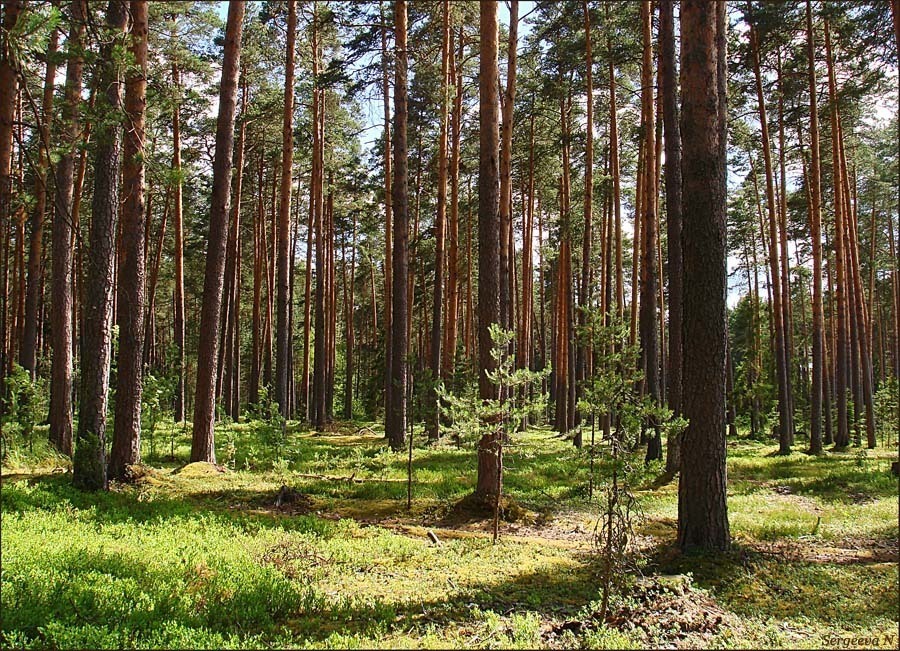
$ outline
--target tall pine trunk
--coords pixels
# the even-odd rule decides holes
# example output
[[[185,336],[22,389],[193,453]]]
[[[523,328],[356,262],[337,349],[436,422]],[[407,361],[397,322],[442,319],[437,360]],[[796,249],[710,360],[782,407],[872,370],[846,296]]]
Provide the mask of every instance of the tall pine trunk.
[[[326,367],[327,333],[326,329],[327,251],[323,180],[324,95],[322,89],[315,89],[314,114],[313,172],[315,193],[313,210],[314,220],[313,232],[315,252],[314,355],[311,406],[310,414],[314,427],[322,427],[326,421]],[[318,39],[317,32],[314,28],[313,43],[313,70],[318,73]]]
[[[284,104],[283,109],[281,177],[277,237],[277,278],[276,311],[277,315],[276,342],[275,400],[278,402],[282,416],[289,417],[288,391],[289,382],[288,353],[290,342],[290,334],[288,326],[288,300],[290,241],[290,216],[293,146],[294,54],[296,34],[296,0],[289,0],[288,7],[287,39],[285,61]],[[313,40],[315,45],[315,5],[314,3]]]
[[[407,318],[409,307],[407,300],[409,210],[407,174],[408,169],[407,152],[407,120],[408,116],[407,81],[407,4],[405,0],[396,0],[394,7],[394,20],[396,53],[395,60],[393,182],[392,191],[393,195],[392,308],[389,319],[391,326],[390,386],[389,405],[385,419],[385,430],[392,449],[398,450],[404,447],[407,413],[407,353],[408,349]]]
[[[125,83],[125,107],[126,125],[123,148],[123,179],[124,205],[122,209],[120,263],[117,280],[117,321],[119,328],[119,339],[117,363],[116,407],[113,439],[109,470],[110,477],[121,480],[132,479],[130,467],[140,461],[140,449],[144,331],[143,327],[145,279],[144,238],[144,189],[145,181],[144,158],[146,85],[148,42],[148,4],[142,0],[131,0],[130,5],[131,19],[130,52],[134,58],[134,66],[129,67]]]
[[[725,31],[724,6],[718,11],[719,3],[705,0],[685,0],[681,7],[682,65],[681,77],[682,95],[681,131],[683,138],[683,196],[685,213],[692,216],[683,223],[684,298],[684,339],[683,410],[690,423],[683,436],[678,497],[678,544],[682,549],[695,548],[724,550],[730,546],[726,499],[725,379],[726,363],[726,163],[723,142],[725,117],[719,102],[724,63]]]
[[[523,212],[522,285],[522,293],[521,306],[522,315],[517,352],[517,364],[519,368],[531,368],[533,355],[533,240],[535,201],[535,188],[534,167],[535,159],[534,109],[530,117],[529,162],[527,197],[527,204]]]
[[[224,269],[228,230],[228,220],[231,196],[232,156],[234,141],[235,110],[240,63],[241,42],[245,4],[243,0],[230,0],[227,17],[213,168],[213,181],[207,255],[205,267],[203,299],[200,321],[196,389],[194,407],[191,462],[203,461],[215,463],[214,428],[214,415],[215,371],[224,279]]]
[[[834,441],[835,446],[839,448],[846,447],[850,442],[847,402],[848,357],[849,353],[848,314],[846,288],[845,234],[844,219],[843,185],[840,179],[840,144],[836,84],[834,72],[829,24],[826,20],[825,27],[826,61],[828,70],[828,80],[832,141],[832,152],[834,175],[835,263],[834,282],[834,299],[836,312],[835,355],[835,394],[837,405],[837,425]]]
[[[497,389],[487,376],[498,364],[492,355],[493,347],[490,331],[491,326],[500,323],[500,230],[499,207],[500,202],[499,137],[500,116],[499,93],[497,2],[480,3],[479,150],[478,198],[479,281],[478,286],[478,349],[479,395],[482,400],[497,399]],[[500,480],[499,435],[496,431],[485,433],[478,442],[477,482],[475,492],[477,498],[488,504],[497,493]]]
[[[11,368],[11,345],[16,333],[10,333],[8,320],[9,286],[9,249],[10,233],[9,224],[12,219],[12,153],[15,122],[22,123],[17,117],[18,80],[16,54],[9,41],[17,26],[24,8],[23,0],[11,0],[4,3],[2,30],[0,34],[0,88],[2,92],[0,99],[0,248],[0,255],[2,280],[0,302],[0,384]],[[69,430],[68,437],[71,438],[71,416],[68,416]],[[5,402],[5,388],[0,398]],[[53,440],[53,429],[51,425],[51,440]],[[73,7],[73,14],[78,10]]]
[[[510,266],[514,262],[509,242],[511,234],[511,216],[510,212],[512,137],[517,55],[518,0],[513,0],[510,4],[510,24],[506,89],[501,100],[501,132],[499,168],[500,180],[499,212],[500,228],[499,270],[500,278],[500,325],[505,329],[511,328],[511,289],[509,281]]]
[[[248,403],[253,406],[259,403],[259,390],[262,350],[262,335],[261,331],[263,268],[263,262],[264,256],[262,231],[264,227],[264,163],[262,154],[260,154],[257,166],[257,205],[254,219],[253,244],[253,286],[251,338],[251,367],[248,382]]]
[[[388,23],[383,8],[383,3],[379,1],[381,20],[381,55],[383,110],[384,114],[384,184],[385,230],[384,287],[384,358],[385,362],[384,401],[385,415],[391,410],[391,399],[393,380],[391,368],[393,356],[392,350],[393,332],[393,301],[392,297],[393,283],[392,275],[393,271],[393,226],[392,151],[389,74],[389,54],[387,44]],[[386,429],[386,436],[390,437]]]
[[[571,91],[569,97],[560,97],[560,121],[562,136],[562,174],[560,182],[559,202],[560,216],[560,240],[556,287],[554,364],[553,368],[555,409],[555,428],[562,433],[570,431],[574,416],[573,402],[570,398],[570,394],[574,388],[573,376],[574,366],[571,362],[572,344],[572,312],[573,306],[571,252],[570,167],[570,127]]]
[[[222,387],[218,393],[222,399],[224,412],[237,422],[239,414],[239,405],[235,404],[234,395],[239,385],[239,346],[235,344],[238,336],[240,261],[240,213],[243,184],[243,176],[246,133],[246,115],[248,96],[248,87],[244,78],[241,96],[241,124],[239,130],[234,165],[234,196],[232,200],[228,240],[227,241],[224,283],[224,296],[220,329],[219,372]]]
[[[440,130],[438,152],[438,168],[437,211],[435,225],[435,268],[430,349],[430,364],[433,382],[437,382],[441,375],[442,320],[444,272],[444,252],[446,224],[448,162],[447,157],[448,123],[448,96],[449,88],[448,73],[451,44],[450,7],[449,0],[442,0],[442,40],[440,98]],[[430,397],[433,402],[428,434],[431,439],[438,439],[440,419],[440,400],[435,389]]]
[[[653,95],[652,44],[652,8],[650,0],[644,0],[641,9],[643,39],[644,43],[642,69],[642,129],[645,145],[642,214],[641,241],[639,325],[644,377],[643,391],[655,406],[659,403],[660,394],[659,373],[659,334],[657,330],[658,268],[657,260],[656,173],[656,131]],[[654,430],[648,440],[646,462],[662,458],[661,436],[658,423],[652,418],[645,424]]]
[[[681,140],[679,124],[673,0],[662,0],[660,4],[659,32],[660,52],[659,80],[665,141],[665,189],[667,226],[669,315],[668,388],[667,394],[669,407],[677,417],[682,411],[682,321],[683,317],[682,306],[683,287],[682,250]],[[666,471],[672,473],[676,472],[679,466],[679,449],[680,435],[673,435],[667,442]]]
[[[75,0],[70,4],[71,19],[67,50],[68,57],[64,101],[61,114],[61,129],[60,138],[63,152],[55,168],[55,196],[52,226],[52,254],[51,317],[52,351],[50,401],[50,440],[63,454],[72,455],[72,418],[73,330],[71,322],[73,307],[72,267],[73,257],[73,209],[75,148],[80,137],[79,106],[81,99],[83,64],[82,47],[87,9],[86,0]]]
[[[116,257],[116,235],[119,207],[120,122],[116,120],[100,120],[94,132],[96,141],[93,160],[94,179],[83,302],[80,366],[81,385],[76,450],[73,461],[73,484],[87,490],[104,490],[107,485],[106,449],[107,408],[112,337],[112,307],[114,268]],[[121,101],[121,71],[111,54],[115,46],[120,48],[127,21],[127,8],[123,0],[111,0],[107,8],[105,42],[101,51],[103,64],[100,74],[102,92],[97,102],[103,111],[116,111]]]
[[[459,175],[460,165],[462,105],[462,75],[463,31],[460,27],[458,41],[458,57],[455,52],[452,32],[451,34],[449,70],[453,76],[454,100],[451,118],[450,171],[450,207],[447,238],[448,242],[447,269],[448,277],[445,340],[442,353],[442,377],[449,378],[453,375],[455,368],[459,314],[459,276],[458,272],[459,250],[459,196],[460,192]]]
[[[609,65],[610,119],[610,162],[613,192],[612,200],[615,220],[614,229],[616,277],[616,313],[619,319],[624,319],[624,296],[622,234],[620,174],[619,157],[619,144],[617,111],[615,65],[611,58]]]
[[[35,183],[35,206],[32,213],[28,263],[23,331],[19,355],[19,364],[35,378],[37,374],[38,330],[42,282],[43,234],[47,200],[50,136],[53,117],[53,99],[55,87],[56,65],[55,61],[59,30],[55,27],[51,32],[48,43],[41,113],[40,136]]]
[[[311,413],[310,408],[310,369],[311,353],[310,349],[311,333],[310,329],[312,310],[312,255],[314,243],[315,215],[315,203],[317,195],[317,169],[318,161],[314,153],[313,159],[316,169],[311,172],[309,200],[309,212],[307,222],[307,235],[304,274],[304,347],[303,362],[301,374],[301,396],[303,407],[303,419],[309,422]],[[313,107],[314,125],[318,123],[318,94],[313,95]],[[314,138],[318,139],[318,129],[314,126],[313,132]],[[314,146],[314,152],[318,150]]]
[[[157,350],[156,333],[156,291],[158,283],[166,232],[168,224],[170,198],[168,188],[164,202],[164,206],[156,241],[156,248],[148,274],[146,293],[146,308],[144,318],[144,363],[146,368],[153,368],[159,361],[160,355]],[[150,238],[149,234],[152,215],[148,190],[148,198],[145,225],[145,263],[149,261],[148,247]]]
[[[182,422],[185,418],[185,394],[186,390],[185,367],[185,304],[184,281],[184,235],[182,189],[181,160],[180,105],[176,99],[173,110],[173,156],[172,167],[175,174],[173,190],[174,269],[174,295],[173,318],[174,340],[177,353],[176,370],[178,376],[174,404],[174,422]],[[176,95],[180,95],[181,85],[180,69],[176,61],[172,63],[172,81]]]
[[[817,90],[815,64],[815,37],[812,18],[811,0],[806,0],[806,13],[808,76],[810,99],[810,136],[811,164],[809,178],[811,200],[809,216],[813,263],[812,340],[812,383],[810,393],[811,412],[810,417],[810,454],[821,454],[823,447],[822,424],[823,379],[825,374],[824,351],[824,317],[822,287],[821,196],[821,160],[819,134]]]
[[[789,444],[793,446],[795,437],[794,418],[794,381],[791,370],[795,359],[794,349],[793,318],[787,230],[787,204],[788,198],[787,189],[784,117],[784,94],[782,82],[782,74],[781,51],[779,46],[776,50],[776,82],[778,93],[778,131],[779,169],[780,177],[778,186],[779,190],[778,215],[779,248],[782,294],[782,320],[785,342],[785,362],[788,405],[788,412],[790,416],[790,429],[788,433]]]
[[[353,212],[353,234],[351,242],[352,251],[349,278],[346,273],[346,248],[342,246],[342,275],[344,294],[345,326],[345,366],[343,419],[350,420],[353,416],[353,405],[354,399],[353,382],[356,360],[355,326],[354,322],[355,302],[355,295],[354,291],[356,268],[357,214]]]
[[[779,263],[778,242],[778,217],[776,211],[776,200],[774,186],[774,175],[771,153],[770,138],[763,90],[759,51],[759,36],[755,25],[751,22],[750,38],[752,59],[756,82],[756,90],[765,169],[769,237],[768,246],[772,296],[772,316],[775,339],[774,350],[778,396],[779,418],[779,454],[790,454],[790,446],[793,433],[793,427],[789,386],[789,372],[783,301],[781,271]]]
[[[590,11],[588,1],[584,0],[582,7],[584,18],[585,41],[586,91],[586,114],[585,173],[584,216],[580,286],[579,291],[579,305],[578,326],[584,327],[587,315],[586,311],[590,304],[591,287],[593,196],[593,163],[594,153],[593,132],[594,128],[593,117],[593,61],[591,44],[592,38],[591,34]],[[589,363],[587,359],[591,349],[588,344],[577,345],[576,356],[576,385],[580,395],[580,383],[585,379]],[[582,447],[582,431],[580,427],[576,432],[573,442],[576,447]]]

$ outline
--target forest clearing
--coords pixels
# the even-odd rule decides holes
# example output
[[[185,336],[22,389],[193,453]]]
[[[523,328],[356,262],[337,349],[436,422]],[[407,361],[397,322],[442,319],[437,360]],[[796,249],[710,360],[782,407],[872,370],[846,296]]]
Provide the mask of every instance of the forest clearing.
[[[735,544],[728,554],[680,556],[675,547],[677,509],[675,484],[655,485],[661,466],[639,467],[632,479],[641,517],[634,525],[634,577],[604,624],[598,618],[598,587],[603,566],[593,533],[600,519],[588,497],[587,456],[544,429],[529,430],[507,452],[505,483],[516,509],[503,517],[499,542],[493,546],[490,521],[453,508],[472,489],[471,452],[450,445],[414,447],[412,510],[407,510],[406,460],[388,451],[375,424],[342,423],[324,434],[293,429],[277,448],[259,444],[258,421],[224,428],[238,451],[224,466],[186,465],[190,438],[174,431],[177,462],[152,459],[135,485],[118,485],[100,498],[76,491],[52,460],[5,469],[2,486],[4,643],[7,647],[74,648],[295,648],[662,648],[828,648],[847,638],[870,640],[859,647],[896,648],[898,598],[897,483],[887,470],[893,453],[880,448],[866,453],[777,456],[775,446],[742,438],[729,443],[729,515]],[[596,469],[599,477],[609,473],[603,449]],[[168,423],[155,436],[169,437]]]
[[[900,648],[900,63],[900,0],[480,0],[216,0],[2,0],[0,37],[0,645],[4,648]]]

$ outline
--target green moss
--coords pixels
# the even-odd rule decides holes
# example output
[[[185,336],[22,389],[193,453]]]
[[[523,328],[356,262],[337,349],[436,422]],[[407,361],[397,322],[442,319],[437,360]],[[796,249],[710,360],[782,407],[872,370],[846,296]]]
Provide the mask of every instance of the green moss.
[[[351,426],[320,435],[290,424],[277,446],[262,439],[261,429],[251,421],[217,432],[220,442],[229,436],[236,449],[230,471],[187,465],[189,438],[181,427],[161,423],[156,437],[175,439],[175,458],[154,463],[135,483],[109,492],[85,493],[73,488],[70,475],[51,471],[58,463],[36,459],[33,467],[4,468],[0,505],[3,553],[0,641],[4,647],[78,648],[241,647],[360,648],[543,647],[549,628],[596,613],[600,567],[590,548],[596,508],[587,501],[587,455],[542,429],[529,430],[505,450],[505,492],[528,516],[501,525],[501,542],[491,544],[489,519],[453,517],[452,507],[474,488],[475,450],[442,444],[414,448],[413,510],[406,511],[406,454],[392,454],[379,434]],[[729,446],[729,515],[737,546],[729,554],[680,556],[672,550],[677,518],[677,481],[655,487],[653,468],[633,478],[645,520],[639,530],[645,575],[659,575],[676,586],[693,582],[739,624],[693,640],[694,645],[721,647],[824,646],[831,635],[881,635],[897,630],[897,565],[890,555],[897,536],[897,485],[886,473],[892,453],[767,456],[775,447],[741,440]],[[666,644],[674,640],[670,631],[637,632],[595,622],[578,632],[565,631],[553,644],[595,649]],[[304,510],[274,504],[282,483],[304,496]],[[601,489],[609,467],[600,448],[597,460],[597,484]],[[440,545],[426,538],[429,528],[437,532]]]

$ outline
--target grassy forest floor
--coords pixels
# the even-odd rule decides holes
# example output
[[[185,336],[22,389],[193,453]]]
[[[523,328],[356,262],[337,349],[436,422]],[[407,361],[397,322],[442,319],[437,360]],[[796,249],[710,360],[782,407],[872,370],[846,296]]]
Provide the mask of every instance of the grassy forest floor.
[[[676,553],[677,481],[659,485],[660,465],[646,467],[635,457],[632,481],[643,516],[631,545],[639,568],[604,625],[597,618],[601,564],[592,542],[600,504],[587,500],[588,455],[540,428],[519,436],[505,454],[505,490],[515,502],[501,525],[501,540],[492,545],[490,520],[474,518],[455,506],[474,487],[474,452],[449,444],[415,447],[412,511],[406,509],[406,454],[390,454],[377,425],[349,423],[320,434],[289,428],[286,439],[260,420],[218,431],[218,457],[227,468],[186,463],[190,431],[161,425],[154,438],[154,454],[135,485],[114,485],[108,494],[84,494],[72,489],[68,465],[39,446],[32,454],[11,453],[2,474],[2,646],[54,648],[127,647],[563,647],[618,648],[636,646],[769,648],[776,647],[898,646],[898,481],[888,471],[897,449],[851,450],[815,458],[801,453],[775,457],[776,445],[744,440],[728,441],[729,514],[735,549],[720,557]],[[600,493],[608,469],[601,450],[596,468]]]

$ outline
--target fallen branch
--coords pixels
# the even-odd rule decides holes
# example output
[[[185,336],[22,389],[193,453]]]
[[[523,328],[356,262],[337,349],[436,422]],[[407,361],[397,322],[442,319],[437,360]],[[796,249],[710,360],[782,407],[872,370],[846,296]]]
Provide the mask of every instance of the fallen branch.
[[[296,473],[295,476],[300,478],[339,482],[354,483],[376,482],[379,483],[406,483],[406,479],[386,478],[357,478],[355,473],[349,476],[337,476],[316,474],[300,473]]]

